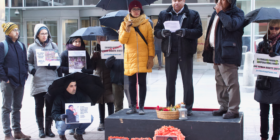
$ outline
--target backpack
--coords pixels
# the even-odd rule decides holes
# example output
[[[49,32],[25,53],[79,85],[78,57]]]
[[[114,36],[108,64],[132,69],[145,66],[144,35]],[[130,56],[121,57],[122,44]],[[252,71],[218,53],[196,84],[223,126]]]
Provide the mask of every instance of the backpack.
[[[6,40],[2,41],[2,42],[4,45],[4,53],[5,53],[4,57],[7,55],[8,51],[9,47],[8,49],[8,44]],[[25,50],[23,48],[23,44],[21,42],[17,41],[20,46],[21,46],[22,50]]]

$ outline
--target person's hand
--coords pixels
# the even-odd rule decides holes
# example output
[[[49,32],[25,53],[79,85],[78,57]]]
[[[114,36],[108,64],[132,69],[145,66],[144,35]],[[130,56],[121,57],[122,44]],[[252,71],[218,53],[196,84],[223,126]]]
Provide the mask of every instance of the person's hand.
[[[50,64],[47,65],[49,66],[45,66],[47,69],[52,70],[56,70],[56,66],[50,66]]]
[[[180,37],[184,37],[185,35],[185,29],[178,29],[180,30],[176,30],[175,34]]]
[[[74,114],[75,117],[78,113],[76,112],[72,114]]]
[[[154,65],[153,61],[153,57],[151,56],[149,56],[147,64],[147,69],[152,69],[153,65]]]
[[[65,120],[67,117],[67,115],[63,114],[60,115],[61,120],[65,121]]]
[[[270,52],[269,55],[270,57],[274,57],[278,55],[274,52]]]
[[[162,35],[164,38],[170,36],[171,35],[171,31],[169,30],[163,29],[161,33],[162,33]]]
[[[130,32],[130,28],[132,25],[132,21],[127,21],[126,24],[126,31],[129,32]]]
[[[30,73],[34,76],[36,72],[36,69],[32,69]]]
[[[9,83],[9,79],[8,81],[5,83]]]
[[[222,5],[220,0],[219,0],[216,5],[215,8],[216,12],[218,13],[223,10]]]

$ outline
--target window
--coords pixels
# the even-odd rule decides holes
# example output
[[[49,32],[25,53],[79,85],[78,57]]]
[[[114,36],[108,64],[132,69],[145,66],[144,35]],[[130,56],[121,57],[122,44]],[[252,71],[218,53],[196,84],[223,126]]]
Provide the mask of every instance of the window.
[[[45,6],[52,6],[52,0],[25,0],[25,6],[28,7]]]
[[[70,35],[74,33],[74,32],[78,30],[78,20],[76,19],[70,19],[66,20],[63,20],[62,26],[64,27],[62,27],[63,31],[63,50],[66,50],[66,44],[69,39]]]
[[[84,0],[84,5],[95,5],[101,0]]]
[[[54,6],[69,6],[82,5],[82,0],[54,0]]]
[[[23,5],[22,0],[11,0],[11,5],[12,3],[11,7],[22,7]]]

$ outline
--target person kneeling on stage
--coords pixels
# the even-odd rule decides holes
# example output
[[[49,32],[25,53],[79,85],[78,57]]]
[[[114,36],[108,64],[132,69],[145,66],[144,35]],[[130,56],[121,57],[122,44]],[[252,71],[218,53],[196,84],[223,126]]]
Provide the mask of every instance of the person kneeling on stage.
[[[76,82],[76,81],[71,80],[65,83],[65,88],[66,90],[64,94],[58,95],[54,101],[52,111],[52,116],[55,121],[57,130],[60,138],[60,140],[67,140],[65,136],[65,131],[68,129],[76,129],[76,133],[74,134],[74,138],[78,140],[84,140],[82,136],[83,133],[88,126],[92,123],[93,119],[93,117],[92,116],[91,123],[86,123],[70,124],[66,124],[65,121],[68,117],[72,117],[65,114],[65,103],[82,103],[89,102],[86,95],[76,90],[77,89]]]

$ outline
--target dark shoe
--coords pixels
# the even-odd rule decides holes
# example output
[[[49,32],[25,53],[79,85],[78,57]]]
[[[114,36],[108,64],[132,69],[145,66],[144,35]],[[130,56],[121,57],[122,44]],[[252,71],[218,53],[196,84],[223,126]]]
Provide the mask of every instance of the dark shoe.
[[[65,136],[66,135],[59,135],[60,140],[67,140]]]
[[[44,130],[44,126],[43,128],[44,124],[44,120],[43,117],[41,118],[37,118],[37,123],[39,131],[39,137],[41,138],[45,138],[46,134],[45,136]]]
[[[85,130],[83,133],[84,134],[86,134]]]
[[[98,129],[96,130],[100,131],[104,131],[105,129],[104,124],[102,123],[100,123]]]
[[[144,115],[145,114],[144,109],[144,107],[140,107],[139,111],[139,115]]]
[[[15,139],[28,140],[32,137],[30,136],[25,135],[20,131],[18,132],[14,132],[14,137]]]
[[[69,135],[74,135],[75,131],[75,129],[70,129]]]
[[[46,117],[45,126],[45,132],[46,136],[51,137],[55,137],[55,134],[51,131],[52,121],[53,121],[52,117]]]
[[[268,139],[262,138],[260,139],[262,140],[266,140]]]
[[[227,113],[223,115],[223,119],[229,119],[238,118],[239,117],[239,113],[237,113],[227,112]]]
[[[16,140],[12,135],[12,134],[8,135],[5,135],[5,139],[3,140]]]
[[[75,134],[74,133],[74,138],[77,140],[84,140],[82,136],[83,135]]]
[[[188,111],[187,112],[187,116],[192,116],[193,115],[192,110]]]
[[[214,116],[223,116],[223,114],[227,113],[227,110],[215,110],[217,111],[213,111],[212,114]]]
[[[126,114],[131,114],[138,113],[136,107],[136,105],[132,105],[130,109],[130,110],[127,111]]]

